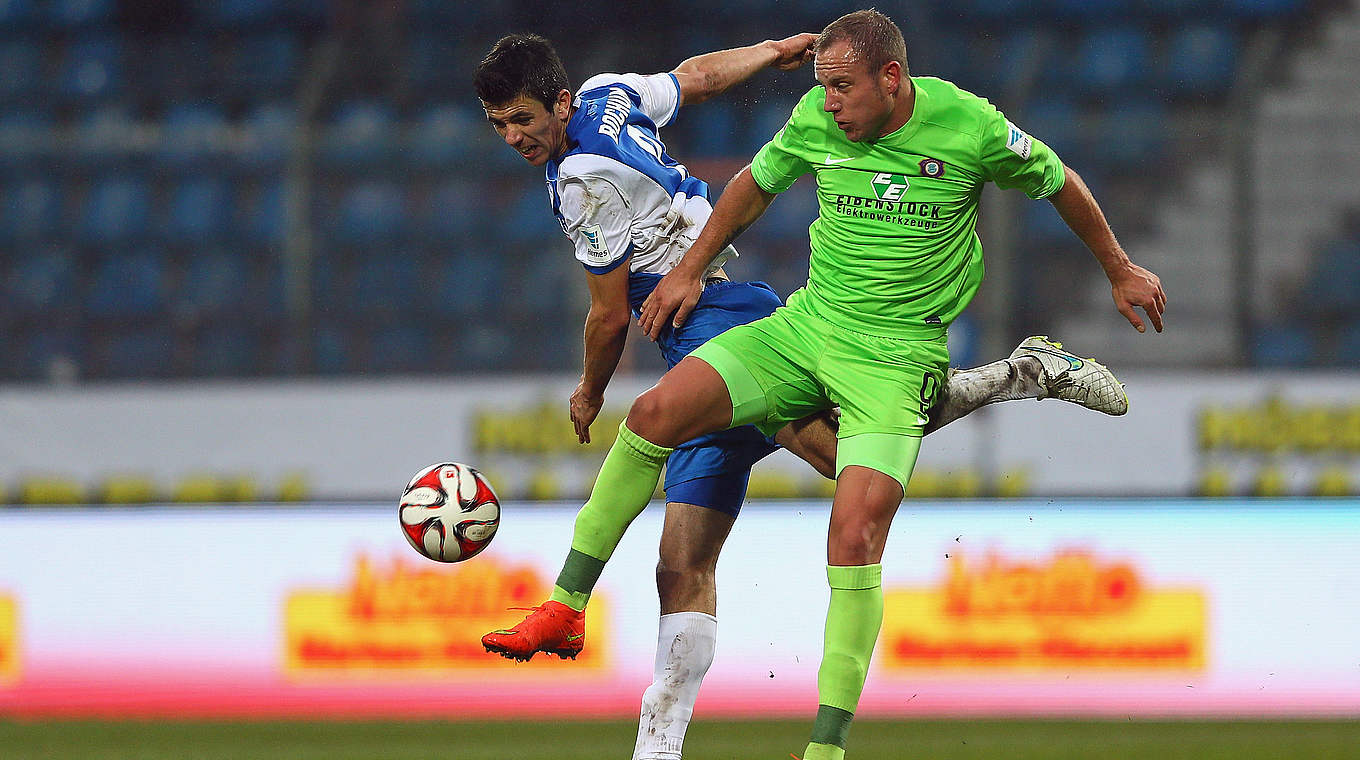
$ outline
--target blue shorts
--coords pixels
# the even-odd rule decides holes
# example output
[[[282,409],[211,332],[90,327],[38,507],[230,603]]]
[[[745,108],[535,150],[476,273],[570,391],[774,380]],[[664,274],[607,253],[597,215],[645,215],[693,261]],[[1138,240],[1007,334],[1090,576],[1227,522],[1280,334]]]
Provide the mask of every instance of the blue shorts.
[[[667,462],[664,485],[668,502],[686,503],[713,509],[735,517],[739,512],[745,497],[751,466],[779,447],[750,424],[694,438],[678,446]],[[668,366],[672,367],[696,348],[727,329],[766,317],[782,304],[776,293],[764,282],[722,282],[708,285],[687,321],[677,330],[668,325],[657,341]],[[634,274],[630,279],[630,303],[635,313],[659,280],[660,275]]]

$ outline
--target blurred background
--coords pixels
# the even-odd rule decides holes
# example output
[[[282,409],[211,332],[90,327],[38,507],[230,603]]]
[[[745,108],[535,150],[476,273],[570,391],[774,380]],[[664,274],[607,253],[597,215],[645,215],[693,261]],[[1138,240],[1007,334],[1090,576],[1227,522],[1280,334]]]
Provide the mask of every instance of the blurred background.
[[[541,175],[495,138],[471,89],[471,69],[501,34],[535,30],[555,42],[574,85],[601,71],[665,72],[691,55],[819,28],[855,6],[833,0],[660,0],[648,4],[315,0],[0,0],[0,503],[0,643],[0,737],[19,747],[59,746],[6,717],[442,717],[530,717],[576,713],[627,719],[647,681],[656,605],[649,582],[659,518],[648,510],[605,575],[592,626],[598,661],[515,672],[467,648],[514,603],[534,603],[552,581],[572,520],[629,401],[665,368],[636,330],[590,446],[577,445],[565,408],[579,369],[587,289],[548,205]],[[1346,0],[922,0],[876,4],[904,29],[912,74],[940,76],[986,97],[1085,177],[1132,259],[1159,274],[1170,297],[1165,333],[1137,335],[1113,309],[1104,276],[1049,204],[988,189],[980,222],[989,273],[978,298],[949,334],[954,365],[971,366],[1004,356],[1027,334],[1048,334],[1109,365],[1128,385],[1133,411],[1117,420],[1051,401],[990,406],[928,439],[893,541],[912,559],[889,573],[889,617],[865,708],[876,716],[1341,717],[1347,722],[1242,736],[1241,757],[1266,740],[1313,758],[1357,756],[1360,511],[1360,14]],[[742,611],[724,631],[737,641],[798,588],[818,588],[829,484],[788,456],[758,466],[720,583]],[[507,508],[495,547],[467,565],[437,569],[404,547],[390,505],[412,472],[450,459],[486,470]],[[718,191],[783,123],[812,74],[768,72],[680,115],[662,134],[672,154]],[[790,619],[788,641],[723,650],[698,720],[767,710],[801,719],[812,701],[820,628]],[[733,277],[766,280],[785,297],[805,280],[814,194],[803,179],[740,239]],[[1130,745],[1170,757],[1201,757],[1224,746],[1161,727]],[[327,756],[398,757],[396,734],[374,755],[353,741]],[[564,709],[527,709],[545,691],[583,695]],[[1039,755],[1063,741],[1087,734],[1069,726],[1034,739]],[[455,758],[519,756],[503,744],[453,752]],[[615,743],[581,756],[618,755],[630,740],[625,720]],[[886,723],[883,756],[895,757],[905,734]],[[695,756],[733,757],[712,733]],[[959,743],[946,727],[935,757]]]

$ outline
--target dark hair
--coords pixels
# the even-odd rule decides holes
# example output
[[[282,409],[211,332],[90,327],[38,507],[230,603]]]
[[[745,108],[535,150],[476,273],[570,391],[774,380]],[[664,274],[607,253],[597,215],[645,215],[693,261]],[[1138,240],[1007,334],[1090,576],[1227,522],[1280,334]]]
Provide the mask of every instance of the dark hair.
[[[906,47],[901,31],[891,19],[875,9],[866,9],[847,14],[828,24],[818,37],[813,47],[814,53],[820,53],[837,41],[847,41],[854,52],[858,54],[872,72],[876,72],[889,62],[896,61],[901,65],[903,78],[909,76]]]
[[[499,39],[475,69],[474,86],[479,98],[486,103],[497,104],[508,102],[523,94],[541,102],[550,110],[562,90],[570,88],[563,63],[548,40],[536,34],[512,34]]]

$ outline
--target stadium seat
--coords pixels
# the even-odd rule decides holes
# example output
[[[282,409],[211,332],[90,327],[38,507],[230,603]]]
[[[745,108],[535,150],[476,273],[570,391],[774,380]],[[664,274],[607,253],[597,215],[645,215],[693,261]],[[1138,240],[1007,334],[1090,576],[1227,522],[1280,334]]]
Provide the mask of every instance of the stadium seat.
[[[1353,239],[1342,239],[1334,242],[1321,250],[1314,263],[1312,272],[1305,284],[1302,295],[1301,309],[1306,313],[1325,318],[1336,318],[1360,312],[1360,241]]]
[[[11,169],[39,165],[45,157],[49,156],[51,147],[47,139],[53,121],[46,112],[27,110],[14,110],[0,109],[0,167]]]
[[[1222,0],[1224,10],[1229,14],[1245,20],[1253,21],[1279,19],[1299,13],[1305,8],[1305,0]]]
[[[405,231],[405,210],[404,197],[400,187],[394,182],[369,181],[358,183],[345,190],[339,202],[331,232],[334,239],[344,243],[359,244],[391,239]]]
[[[429,373],[440,368],[437,364],[445,352],[433,351],[428,329],[420,324],[407,322],[378,329],[371,336],[369,352],[369,363],[375,370],[385,373]]]
[[[350,305],[359,315],[388,314],[397,313],[411,317],[429,311],[428,296],[419,256],[406,250],[366,256],[357,263],[350,281]]]
[[[334,324],[323,324],[312,330],[312,370],[318,374],[329,375],[339,374],[351,368],[351,347],[354,342],[340,327]]]
[[[68,310],[72,302],[80,298],[80,286],[79,272],[75,255],[65,247],[53,245],[27,252],[15,261],[6,274],[4,286],[5,308],[21,316],[28,317],[42,316]]]
[[[1285,322],[1260,326],[1255,330],[1251,340],[1251,358],[1254,365],[1263,367],[1293,369],[1309,366],[1314,363],[1317,351],[1316,337],[1309,327],[1299,323]]]
[[[1360,369],[1360,318],[1354,317],[1341,327],[1336,347],[1335,360],[1337,365],[1351,369]]]
[[[117,39],[110,37],[92,37],[78,40],[70,44],[60,69],[57,90],[63,96],[80,99],[90,99],[106,97],[120,90],[127,83],[121,69],[121,45]]]
[[[68,326],[44,325],[29,331],[12,336],[17,347],[17,375],[29,380],[47,379],[60,364],[73,363],[78,369],[86,364],[86,339],[84,331]]]
[[[46,17],[53,26],[67,29],[84,26],[105,24],[112,19],[115,8],[115,0],[49,0]]]
[[[521,243],[549,241],[562,234],[560,226],[552,215],[548,196],[542,184],[535,183],[535,185],[526,187],[496,221],[500,225],[497,239],[513,243]]]
[[[136,60],[136,74],[139,92],[154,92],[158,100],[187,101],[220,95],[219,68],[214,64],[213,43],[210,37],[195,35],[171,35],[166,37],[148,39],[138,44]]]
[[[252,308],[249,268],[241,253],[221,250],[193,251],[185,263],[182,279],[173,294],[172,311],[180,317],[193,319],[240,312]]]
[[[434,288],[429,302],[433,309],[445,316],[468,317],[500,312],[503,305],[501,296],[507,277],[508,264],[503,249],[487,246],[468,246],[454,256],[441,257],[433,263],[430,281]]]
[[[239,219],[239,229],[249,241],[259,244],[281,246],[286,235],[287,217],[285,187],[282,180],[274,179],[247,188],[238,207]]]
[[[471,154],[472,136],[476,131],[488,129],[479,114],[474,115],[466,109],[449,104],[438,104],[428,108],[419,115],[408,131],[406,159],[412,168],[427,167],[448,167],[466,159]]]
[[[1172,32],[1168,44],[1164,76],[1167,90],[1175,96],[1198,95],[1221,95],[1229,89],[1236,75],[1238,50],[1238,38],[1230,28],[1220,25],[1196,25],[1181,27]]]
[[[42,51],[37,43],[26,39],[8,39],[0,42],[0,100],[7,101],[25,96],[38,90],[41,83]]]
[[[1114,168],[1136,170],[1140,167],[1145,169],[1155,167],[1165,148],[1166,126],[1171,120],[1171,115],[1162,101],[1153,99],[1121,99],[1115,101],[1105,112],[1100,122],[1103,126],[1099,131],[1102,136],[1095,147]]]
[[[394,137],[397,132],[397,123],[392,109],[385,104],[372,101],[348,102],[339,107],[325,130],[321,154],[322,159],[329,164],[346,166],[369,165],[390,159],[395,146]]]
[[[1081,110],[1073,101],[1058,97],[1037,100],[1007,115],[1014,124],[1033,137],[1038,139],[1053,149],[1070,164],[1072,156],[1085,155],[1088,140],[1082,125],[1086,123],[1081,114]]]
[[[238,377],[256,374],[260,371],[261,342],[256,330],[240,324],[222,324],[208,327],[198,332],[191,343],[190,374],[201,377]]]
[[[430,194],[425,208],[421,212],[423,231],[434,238],[453,241],[462,241],[477,225],[480,220],[481,201],[480,190],[472,181],[453,179],[436,186]]]
[[[150,202],[150,190],[144,179],[133,175],[109,177],[95,182],[90,189],[80,223],[80,236],[86,242],[97,245],[128,241],[144,236],[147,230]]]
[[[165,227],[165,238],[171,242],[185,244],[201,244],[210,242],[226,233],[233,218],[231,198],[225,183],[217,177],[198,176],[180,183],[171,190]]]
[[[254,168],[267,168],[276,167],[284,163],[294,149],[295,134],[298,126],[298,117],[296,107],[287,103],[264,103],[256,106],[242,121],[240,148],[236,155],[244,165]]]
[[[115,102],[108,102],[85,110],[76,127],[74,145],[64,146],[63,153],[67,156],[77,157],[83,168],[107,168],[121,165],[128,157],[131,146],[136,145],[139,128],[126,105]]]
[[[164,308],[167,289],[167,264],[164,254],[154,250],[144,250],[131,253],[110,254],[97,264],[93,273],[86,305],[89,315],[102,318],[123,318],[152,316]]]
[[[809,226],[817,215],[817,202],[814,184],[809,181],[800,181],[784,193],[780,195],[753,227],[752,232],[759,228],[759,234],[775,241],[806,240]]]
[[[1069,73],[1071,84],[1078,92],[1088,95],[1115,95],[1141,84],[1147,70],[1150,58],[1151,38],[1146,30],[1133,26],[1095,27],[1087,33],[1078,45]]]
[[[302,50],[298,39],[295,35],[284,32],[248,35],[241,39],[230,55],[226,80],[233,89],[250,94],[264,94],[276,96],[290,96],[300,75],[302,61]]]
[[[167,326],[158,325],[150,327],[109,330],[96,333],[91,372],[100,377],[119,379],[168,377],[172,373],[175,344],[174,335]]]
[[[0,213],[0,240],[21,241],[32,241],[52,237],[60,231],[62,218],[61,195],[58,185],[49,180],[34,177],[1,186],[3,209]]]
[[[159,160],[168,165],[182,168],[198,164],[221,156],[226,146],[227,125],[222,109],[211,103],[174,104],[168,111],[162,123],[161,138],[156,155]]]
[[[1073,21],[1083,24],[1091,24],[1095,22],[1128,16],[1136,0],[1043,0],[1048,12],[1054,18],[1060,21]]]
[[[1223,0],[1135,0],[1134,4],[1139,15],[1156,20],[1164,20],[1182,24],[1185,20],[1200,18],[1208,19],[1221,18]]]

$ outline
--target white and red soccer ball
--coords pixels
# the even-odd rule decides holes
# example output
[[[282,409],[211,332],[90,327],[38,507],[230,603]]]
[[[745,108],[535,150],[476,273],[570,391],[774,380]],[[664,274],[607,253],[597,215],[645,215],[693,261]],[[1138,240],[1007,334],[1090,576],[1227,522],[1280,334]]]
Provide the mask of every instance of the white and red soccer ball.
[[[399,504],[399,518],[403,533],[412,547],[429,559],[444,562],[457,562],[469,559],[479,553],[490,543],[498,528],[500,511],[498,499],[484,476],[475,469],[459,463],[441,463],[424,468],[412,478],[405,490]]]

